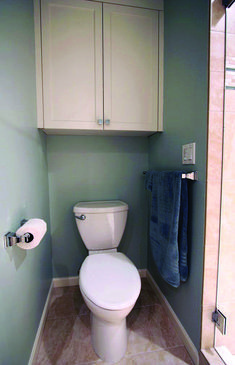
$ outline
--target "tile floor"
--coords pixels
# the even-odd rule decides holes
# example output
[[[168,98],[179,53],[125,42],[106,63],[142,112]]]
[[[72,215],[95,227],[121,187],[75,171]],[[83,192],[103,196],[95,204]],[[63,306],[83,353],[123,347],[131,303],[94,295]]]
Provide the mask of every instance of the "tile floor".
[[[72,287],[54,288],[53,291],[47,318],[41,341],[34,365],[63,365],[96,364],[101,365],[106,363],[99,359],[92,349],[90,331],[90,313],[83,300],[77,285]],[[181,340],[178,336],[172,324],[166,314],[158,298],[153,291],[146,278],[142,279],[142,290],[134,308],[127,318],[128,338],[128,344],[125,357],[117,364],[124,365],[145,365],[149,364],[168,365],[194,365],[188,354]]]

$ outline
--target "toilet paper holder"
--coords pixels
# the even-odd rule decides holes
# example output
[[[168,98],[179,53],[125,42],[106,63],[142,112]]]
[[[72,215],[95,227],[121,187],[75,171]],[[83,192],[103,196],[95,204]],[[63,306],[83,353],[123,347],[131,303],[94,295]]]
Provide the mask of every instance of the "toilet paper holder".
[[[4,235],[4,248],[12,247],[13,246],[18,245],[16,244],[20,242],[23,243],[30,243],[34,238],[34,237],[31,233],[27,232],[21,236],[17,236],[15,232],[8,232],[8,233]],[[21,226],[25,224],[27,221],[28,220],[25,219],[21,220]]]

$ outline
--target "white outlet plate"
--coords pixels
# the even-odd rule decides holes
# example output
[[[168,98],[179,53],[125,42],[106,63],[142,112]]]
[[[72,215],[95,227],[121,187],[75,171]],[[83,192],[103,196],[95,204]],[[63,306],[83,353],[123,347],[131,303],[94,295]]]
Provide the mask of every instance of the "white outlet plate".
[[[196,143],[188,143],[190,144],[183,145],[182,148],[182,164],[195,164],[195,157]]]

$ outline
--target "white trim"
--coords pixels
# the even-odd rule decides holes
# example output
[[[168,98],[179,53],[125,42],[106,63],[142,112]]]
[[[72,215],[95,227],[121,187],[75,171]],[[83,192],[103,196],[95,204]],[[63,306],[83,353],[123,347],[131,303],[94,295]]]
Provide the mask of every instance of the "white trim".
[[[138,271],[140,275],[141,278],[146,278],[147,276],[147,270],[145,269],[139,269]]]
[[[164,10],[164,1],[162,0],[92,0],[92,1],[120,5],[128,6],[137,7],[155,10]]]
[[[164,82],[164,14],[162,10],[160,13],[159,11],[159,33],[158,31],[159,37],[159,49],[158,53],[159,57],[158,62],[158,78],[159,76],[158,83],[159,83],[158,90],[158,132],[162,132],[163,130],[163,102]]]
[[[37,110],[37,127],[42,129],[44,124],[43,119],[44,121],[43,112],[43,98],[42,77],[42,63],[41,42],[41,27],[40,23],[41,19],[40,10],[40,0],[34,0],[34,20],[35,42],[35,56],[36,78],[36,88]]]
[[[187,350],[195,365],[199,365],[199,357],[198,352],[196,348],[185,329],[180,321],[169,303],[166,298],[163,294],[153,278],[147,269],[147,278],[154,291],[155,291],[158,296],[168,315],[173,323],[176,330],[183,342]]]
[[[48,310],[53,287],[53,281],[52,281],[49,289],[46,301],[44,307],[39,325],[37,331],[34,342],[29,360],[28,365],[32,365],[34,362],[36,358],[37,353],[44,327],[46,320]]]
[[[73,276],[75,277],[70,277],[54,278],[53,281],[53,286],[54,288],[59,287],[70,286],[74,286],[79,284],[79,277],[77,276]]]

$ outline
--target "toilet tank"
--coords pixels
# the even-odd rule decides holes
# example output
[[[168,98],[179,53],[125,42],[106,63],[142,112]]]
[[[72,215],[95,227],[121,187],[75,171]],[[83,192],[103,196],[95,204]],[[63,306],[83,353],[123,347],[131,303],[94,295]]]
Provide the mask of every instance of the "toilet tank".
[[[118,247],[122,237],[125,228],[127,217],[128,207],[127,203],[117,200],[111,201],[102,201],[80,202],[75,205],[73,209],[75,216],[77,226],[82,239],[86,247],[89,251],[96,250],[112,249]]]

